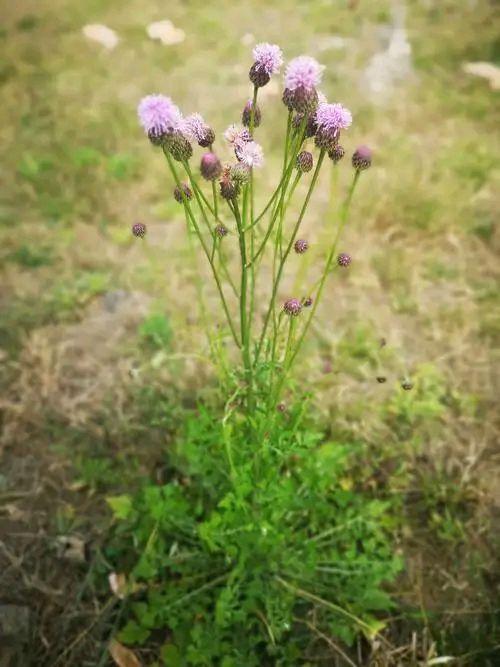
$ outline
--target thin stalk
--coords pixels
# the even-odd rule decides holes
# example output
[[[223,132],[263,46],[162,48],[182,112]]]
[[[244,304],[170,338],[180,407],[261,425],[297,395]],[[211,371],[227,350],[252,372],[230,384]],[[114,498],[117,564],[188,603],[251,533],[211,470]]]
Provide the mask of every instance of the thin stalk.
[[[210,257],[210,253],[196,220],[193,214],[188,200],[181,186],[180,180],[171,156],[168,151],[163,150],[175,181],[182,195],[183,201],[192,224],[194,228],[211,267],[212,271],[230,330],[236,345],[240,348],[240,342],[237,335],[227,304],[217,270]]]
[[[290,361],[290,368],[293,363],[298,353],[316,312],[326,281],[332,267],[336,252],[339,239],[344,227],[347,222],[349,212],[352,199],[357,183],[359,179],[360,171],[356,170],[352,183],[341,211],[339,223],[337,230],[330,252],[328,256],[323,274],[315,297],[313,303],[309,317],[300,336],[295,350]]]
[[[285,173],[285,179],[281,189],[280,199],[273,215],[267,231],[261,244],[257,252],[251,259],[252,264],[261,254],[264,250],[267,242],[273,230],[275,223],[284,201],[287,189],[295,163],[297,155],[303,141],[304,130],[307,119],[305,116],[301,126],[298,137],[293,146],[292,155]]]
[[[260,354],[265,337],[270,316],[274,309],[278,288],[284,268],[284,266],[292,247],[298,230],[305,214],[321,168],[325,153],[324,148],[320,153],[314,173],[303,205],[286,250],[281,260],[277,275],[273,285],[271,300],[266,316],[263,328],[257,350],[256,359],[258,359]]]
[[[238,231],[241,260],[241,274],[240,297],[240,335],[242,343],[242,353],[246,379],[248,390],[248,401],[250,406],[252,396],[252,368],[251,363],[248,333],[249,331],[247,321],[247,300],[248,278],[248,271],[246,259],[246,246],[241,217],[237,200],[234,200],[233,204]]]
[[[214,216],[218,221],[218,204],[216,187],[215,180],[211,181],[212,186],[213,202],[214,206],[213,207],[213,212]]]
[[[187,160],[184,160],[182,163],[185,169],[188,176],[194,192],[197,197],[202,200],[204,204],[209,210],[214,217],[219,221],[218,217],[216,213],[216,201],[213,209],[212,207],[195,179],[191,169]],[[214,185],[214,182],[211,184]]]

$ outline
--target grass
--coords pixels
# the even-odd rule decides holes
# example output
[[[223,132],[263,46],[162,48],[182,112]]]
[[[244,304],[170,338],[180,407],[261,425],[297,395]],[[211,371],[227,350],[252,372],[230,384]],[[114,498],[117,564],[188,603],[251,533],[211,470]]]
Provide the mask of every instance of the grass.
[[[496,98],[485,81],[462,73],[463,62],[499,59],[494,7],[487,2],[408,2],[406,22],[415,74],[383,105],[369,103],[359,82],[370,57],[381,48],[385,26],[391,22],[391,2],[311,2],[169,3],[167,17],[187,32],[184,43],[166,48],[146,38],[145,25],[164,16],[155,2],[44,1],[11,4],[2,10],[0,139],[5,148],[0,209],[0,254],[3,259],[0,340],[4,368],[0,377],[7,400],[2,403],[7,478],[16,452],[37,452],[42,477],[51,478],[51,467],[72,458],[74,478],[98,498],[123,484],[122,470],[147,475],[161,459],[176,420],[165,407],[164,387],[175,387],[188,406],[196,395],[209,400],[212,380],[191,278],[195,270],[186,246],[181,210],[171,196],[167,170],[136,127],[136,101],[151,90],[172,93],[185,111],[200,110],[220,131],[238,117],[249,90],[243,83],[249,58],[245,35],[281,43],[289,57],[307,51],[327,65],[324,91],[352,108],[356,120],[345,144],[348,153],[361,141],[375,147],[375,165],[361,184],[343,244],[354,257],[352,268],[329,292],[297,375],[315,386],[315,405],[324,427],[337,437],[344,434],[360,443],[364,483],[401,497],[402,544],[408,563],[400,598],[413,609],[423,609],[440,653],[465,656],[463,664],[494,664],[493,647],[499,644],[495,595],[498,540],[493,533],[498,509],[495,398],[495,350],[500,338],[495,187],[499,176]],[[281,137],[273,130],[281,110],[277,94],[263,101],[262,141],[268,152],[268,170],[276,169]],[[92,335],[106,294],[118,290],[137,295],[136,314],[117,306],[102,335]],[[305,222],[313,257],[321,248],[319,233],[328,227],[326,176],[314,209]],[[82,37],[83,24],[102,21],[118,32],[121,43],[110,53]],[[149,224],[148,242],[134,244],[128,229],[137,218]],[[215,299],[205,288],[211,318],[217,321]],[[400,382],[409,376],[414,390],[402,392]],[[345,39],[343,49],[332,45],[331,34]],[[85,353],[79,345],[80,337],[89,342]],[[129,456],[116,455],[123,444]],[[96,362],[80,369],[85,358]]]

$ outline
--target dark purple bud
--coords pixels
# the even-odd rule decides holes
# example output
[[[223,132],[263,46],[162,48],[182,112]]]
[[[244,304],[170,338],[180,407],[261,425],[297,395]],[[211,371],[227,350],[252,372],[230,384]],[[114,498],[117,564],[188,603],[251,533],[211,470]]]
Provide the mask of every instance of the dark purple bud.
[[[213,129],[207,125],[205,125],[200,132],[198,139],[198,143],[200,147],[206,148],[211,147],[215,139],[215,133]]]
[[[240,162],[232,166],[230,170],[230,175],[233,181],[239,185],[242,185],[249,182],[251,170],[244,164]]]
[[[257,87],[263,87],[268,83],[270,79],[270,75],[255,62],[250,69],[249,74],[249,78],[252,83]]]
[[[146,233],[146,225],[143,223],[137,222],[132,225],[132,231],[133,235],[137,237],[144,238],[144,237]]]
[[[303,300],[303,306],[307,308],[313,305],[313,299],[310,297],[308,297]]]
[[[366,145],[362,145],[357,148],[352,157],[352,164],[354,168],[358,171],[366,170],[371,166],[372,162],[372,152],[370,148]]]
[[[216,235],[220,238],[221,238],[225,237],[228,233],[228,229],[222,224],[218,224],[214,229]]]
[[[313,155],[308,151],[303,151],[298,154],[296,162],[296,166],[299,171],[303,173],[309,172],[313,166]]]
[[[174,192],[174,197],[178,203],[184,203],[184,198],[182,192],[183,190],[186,200],[191,200],[193,195],[191,190],[186,183],[181,184],[182,190],[177,186],[175,187]]]
[[[402,389],[406,391],[410,391],[413,387],[413,384],[407,379],[405,379],[401,384]]]
[[[309,244],[307,240],[303,239],[297,239],[294,245],[294,249],[297,254],[302,254],[306,252],[309,247]]]
[[[222,171],[222,167],[221,163],[219,159],[215,154],[211,152],[207,152],[202,156],[200,166],[200,170],[202,175],[205,179],[210,181],[215,180],[221,175]]]
[[[341,145],[337,144],[332,148],[332,149],[328,151],[328,155],[331,160],[332,160],[334,164],[336,164],[343,158],[345,154],[345,150],[344,149]]]
[[[317,128],[317,124],[315,115],[316,114],[312,113],[308,115],[307,120],[305,124],[305,134],[306,138],[312,138],[316,134]],[[304,118],[303,113],[294,115],[292,123],[293,128],[298,131],[301,126]]]
[[[381,384],[386,382],[386,377],[384,376],[377,376],[376,378],[377,382]]]
[[[352,260],[350,255],[346,253],[340,253],[337,258],[337,262],[339,266],[345,267],[349,266]]]
[[[242,124],[247,127],[251,126],[252,101],[249,100],[246,104],[243,110],[242,115]],[[261,123],[261,112],[260,108],[258,105],[255,106],[253,128],[257,128]]]
[[[220,193],[222,197],[228,201],[232,201],[238,197],[240,190],[240,186],[238,182],[233,180],[230,173],[230,170],[224,170],[222,177],[220,181]]]
[[[282,413],[286,412],[286,408],[287,410],[285,403],[282,402],[277,404],[276,409],[278,412]]]
[[[192,156],[193,150],[191,144],[185,136],[179,132],[175,132],[168,136],[166,140],[166,147],[174,159],[181,162],[187,160]]]
[[[283,310],[290,316],[298,316],[302,310],[302,306],[301,301],[295,298],[291,298],[286,301],[283,306]]]

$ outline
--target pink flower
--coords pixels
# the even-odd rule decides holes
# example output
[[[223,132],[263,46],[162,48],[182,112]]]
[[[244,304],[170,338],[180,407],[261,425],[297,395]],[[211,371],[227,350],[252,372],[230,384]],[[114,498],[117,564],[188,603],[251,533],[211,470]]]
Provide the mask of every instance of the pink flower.
[[[333,104],[323,103],[318,106],[316,113],[316,121],[318,129],[329,134],[337,133],[343,129],[347,129],[352,123],[352,115],[349,110],[338,103]]]
[[[199,113],[194,113],[182,119],[179,124],[177,129],[187,138],[191,141],[196,142],[200,140],[203,136],[206,125],[205,121]]]
[[[252,140],[249,130],[246,128],[235,124],[231,124],[226,130],[223,135],[226,140],[227,141],[234,146],[248,142]]]
[[[174,104],[171,98],[161,95],[150,95],[143,98],[138,105],[138,114],[139,120],[146,133],[153,133],[157,135],[164,134],[171,131],[177,127],[182,118],[179,108]]]
[[[315,89],[320,83],[324,66],[319,64],[314,58],[307,56],[300,56],[290,61],[286,69],[285,76],[285,88],[291,91],[294,91],[299,88],[308,91]]]
[[[249,168],[258,167],[262,166],[264,160],[263,149],[259,144],[251,140],[250,142],[244,143],[236,147],[235,150],[238,160]]]
[[[254,60],[254,65],[256,70],[263,72],[269,76],[279,71],[283,63],[283,57],[281,49],[278,45],[266,43],[260,43],[255,46],[252,53]]]

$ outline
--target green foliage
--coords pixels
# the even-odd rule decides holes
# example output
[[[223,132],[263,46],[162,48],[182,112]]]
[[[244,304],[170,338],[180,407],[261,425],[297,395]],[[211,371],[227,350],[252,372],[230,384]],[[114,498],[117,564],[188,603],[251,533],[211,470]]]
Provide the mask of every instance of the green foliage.
[[[306,424],[300,425],[298,410],[278,417],[260,446],[237,417],[227,421],[200,407],[186,422],[174,459],[173,479],[167,485],[146,485],[136,496],[123,496],[107,499],[118,521],[115,539],[107,554],[121,568],[128,562],[131,578],[146,590],[130,603],[130,616],[119,636],[123,642],[134,644],[150,641],[154,630],[168,628],[173,634],[172,642],[161,650],[164,656],[177,651],[183,665],[251,666],[265,664],[296,665],[312,640],[308,614],[313,608],[316,627],[349,646],[360,632],[372,637],[383,626],[379,614],[391,608],[391,600],[381,585],[394,579],[401,564],[385,531],[391,524],[391,505],[372,498],[344,482],[357,448],[337,442],[322,442],[321,434]],[[139,559],[130,562],[132,553]]]
[[[169,318],[163,313],[157,312],[153,312],[143,321],[139,327],[139,335],[153,347],[159,349],[163,349],[168,347],[172,338],[172,331]]]

